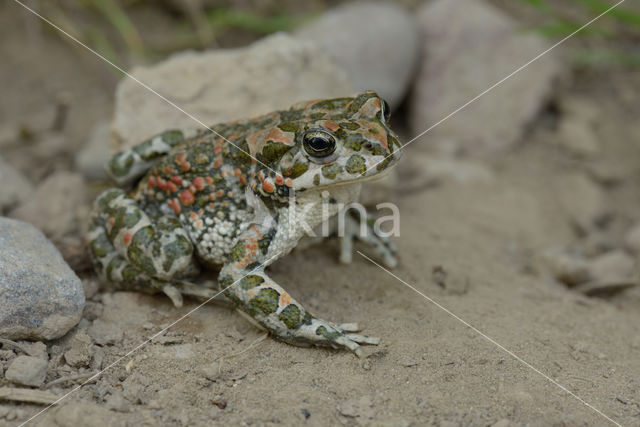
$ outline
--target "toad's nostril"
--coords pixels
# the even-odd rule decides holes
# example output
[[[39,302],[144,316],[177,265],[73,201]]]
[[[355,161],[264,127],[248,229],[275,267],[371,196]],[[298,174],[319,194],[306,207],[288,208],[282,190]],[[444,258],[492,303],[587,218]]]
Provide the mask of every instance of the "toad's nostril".
[[[369,142],[370,143],[367,143],[364,145],[365,149],[370,150],[373,148],[373,144]]]

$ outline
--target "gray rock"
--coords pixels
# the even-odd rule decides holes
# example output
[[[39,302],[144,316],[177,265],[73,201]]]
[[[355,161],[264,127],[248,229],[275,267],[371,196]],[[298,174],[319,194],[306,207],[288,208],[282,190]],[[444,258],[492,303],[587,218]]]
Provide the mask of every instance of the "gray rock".
[[[336,63],[346,71],[357,91],[375,90],[394,108],[400,104],[411,82],[419,57],[419,31],[416,23],[407,11],[393,4],[374,2],[345,3],[328,11],[316,21],[298,30],[295,35],[313,42],[329,53]]]
[[[627,233],[625,237],[625,245],[628,250],[636,255],[640,255],[640,222],[630,229]]]
[[[10,213],[11,217],[27,222],[35,226],[55,241],[68,234],[79,234],[81,229],[78,225],[88,216],[89,202],[87,187],[82,175],[65,171],[61,171],[53,174],[40,184],[28,200]]]
[[[0,181],[2,185],[0,189],[0,214],[14,207],[31,196],[34,190],[34,186],[21,173],[5,162],[0,157]]]
[[[101,122],[95,126],[85,146],[76,154],[75,161],[76,168],[87,178],[93,180],[107,180],[107,176],[104,168],[111,155],[109,147],[110,127],[108,122]]]
[[[297,101],[321,98],[345,96],[355,94],[344,71],[335,65],[327,53],[310,42],[301,40],[282,34],[277,34],[258,41],[245,48],[210,51],[202,53],[188,51],[177,54],[151,67],[137,68],[132,71],[133,75],[206,125],[255,116],[288,107]],[[112,126],[112,149],[119,150],[130,147],[161,131],[173,128],[200,128],[204,126],[128,77],[120,83],[116,91],[115,110]]]
[[[547,48],[548,44],[530,32],[525,32],[509,17],[497,8],[480,0],[437,0],[425,3],[416,16],[422,33],[422,59],[411,98],[409,120],[412,131],[418,135],[535,57]],[[503,152],[518,141],[527,123],[533,119],[551,92],[553,82],[559,71],[558,63],[550,53],[533,63],[431,130],[422,140],[422,145],[433,141],[445,141],[458,145],[467,153],[473,155],[487,155]]]
[[[564,209],[566,214],[570,216],[575,227],[582,232],[586,233],[594,228],[595,224],[606,216],[607,211],[603,193],[599,186],[594,183],[586,175],[579,173],[572,173],[557,178],[556,193],[559,199],[559,203]]]
[[[46,377],[48,362],[40,358],[28,356],[19,356],[12,361],[5,374],[6,379],[20,385],[39,387],[44,384],[44,381]]]
[[[92,354],[92,343],[91,339],[87,333],[83,331],[80,331],[75,334],[71,342],[71,347],[64,355],[66,363],[71,366],[76,368],[88,366],[91,360]]]
[[[0,336],[12,339],[25,339],[48,340],[60,337],[80,321],[85,301],[81,281],[63,260],[59,252],[45,237],[42,233],[30,225],[22,222],[6,218],[0,218]]]

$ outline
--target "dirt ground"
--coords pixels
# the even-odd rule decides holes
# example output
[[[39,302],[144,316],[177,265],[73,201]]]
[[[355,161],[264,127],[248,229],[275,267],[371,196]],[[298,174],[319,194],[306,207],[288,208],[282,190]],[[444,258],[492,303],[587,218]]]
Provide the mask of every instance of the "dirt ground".
[[[626,69],[579,72],[561,86],[558,99],[579,96],[597,107],[600,153],[587,160],[569,155],[555,143],[557,113],[552,108],[533,125],[516,150],[481,163],[491,177],[463,182],[447,181],[404,192],[401,185],[420,169],[420,156],[426,155],[417,142],[407,157],[396,201],[401,210],[400,263],[391,276],[357,254],[352,265],[339,265],[336,241],[291,254],[271,267],[271,275],[318,316],[340,322],[361,321],[367,333],[382,338],[380,347],[368,347],[362,360],[347,352],[292,347],[267,337],[233,310],[213,304],[198,309],[157,339],[129,355],[130,351],[156,332],[197,307],[193,300],[177,310],[167,298],[120,292],[96,294],[89,300],[82,326],[101,330],[103,368],[119,360],[95,382],[86,385],[34,421],[34,425],[175,425],[236,424],[249,425],[292,424],[397,425],[607,425],[604,414],[622,425],[640,425],[640,287],[606,298],[587,297],[536,272],[536,255],[547,249],[586,243],[590,236],[580,236],[571,222],[582,203],[557,184],[567,176],[592,177],[596,169],[614,176],[615,184],[595,184],[603,196],[608,220],[598,231],[617,243],[632,224],[640,220],[640,125],[634,120],[640,116],[640,75]],[[23,15],[7,4],[0,7],[2,50],[0,119],[5,129],[49,112],[60,90],[70,99],[70,144],[81,144],[95,120],[109,118],[115,78],[99,60],[45,33],[46,50],[27,41],[22,26]],[[41,406],[0,404],[15,416],[0,420],[0,425],[15,425],[37,413]],[[73,382],[53,390],[60,395],[73,390]],[[2,155],[17,160],[21,151],[15,147]],[[53,168],[69,168],[69,161],[62,159]],[[463,120],[471,111],[460,113],[450,120]],[[420,296],[406,284],[427,295]]]

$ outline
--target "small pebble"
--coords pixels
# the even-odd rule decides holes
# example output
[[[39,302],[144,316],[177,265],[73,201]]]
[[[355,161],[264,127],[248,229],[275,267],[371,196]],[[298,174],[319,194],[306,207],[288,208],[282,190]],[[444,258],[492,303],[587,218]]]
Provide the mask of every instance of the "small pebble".
[[[9,366],[5,375],[6,379],[20,385],[39,387],[43,385],[46,377],[48,363],[47,361],[37,357],[25,356],[19,356],[13,360]]]

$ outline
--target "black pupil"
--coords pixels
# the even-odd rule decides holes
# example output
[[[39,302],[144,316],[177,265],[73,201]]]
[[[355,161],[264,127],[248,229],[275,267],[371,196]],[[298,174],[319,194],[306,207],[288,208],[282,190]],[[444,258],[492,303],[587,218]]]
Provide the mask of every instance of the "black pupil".
[[[329,141],[324,138],[320,137],[313,137],[308,140],[308,145],[312,150],[320,152],[320,151],[324,151],[330,146]]]
[[[316,133],[314,133],[306,136],[304,141],[305,147],[308,153],[314,156],[324,157],[330,155],[335,149],[335,141],[332,136]]]

